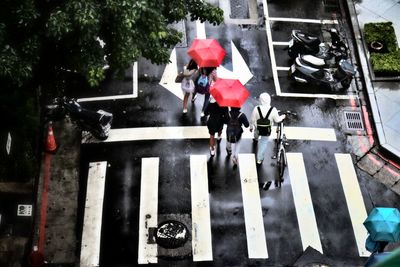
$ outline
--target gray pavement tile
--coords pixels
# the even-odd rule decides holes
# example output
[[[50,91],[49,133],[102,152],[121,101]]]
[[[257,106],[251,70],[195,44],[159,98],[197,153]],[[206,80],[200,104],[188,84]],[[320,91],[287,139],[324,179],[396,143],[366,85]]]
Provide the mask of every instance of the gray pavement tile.
[[[382,15],[387,11],[397,4],[397,1],[395,0],[364,0],[358,4],[362,6],[362,7],[367,9],[374,13],[383,17]]]
[[[377,14],[364,7],[359,5],[360,4],[356,4],[355,6],[358,19],[360,26],[361,29],[363,29],[363,25],[366,23],[373,22],[386,22],[387,20],[381,17]]]
[[[352,149],[351,150],[356,156],[356,157],[360,158],[365,155],[365,148],[366,148],[370,149],[371,147],[369,140],[367,136],[360,136],[352,135],[347,137],[347,142]]]
[[[375,178],[379,180],[382,183],[389,187],[391,187],[397,182],[400,180],[400,176],[398,174],[399,170],[396,168],[390,165],[385,165],[384,167],[380,169],[380,171],[375,174],[374,177]]]
[[[400,136],[399,132],[392,129],[393,128],[386,127],[384,124],[383,129],[385,133],[386,143],[390,144],[391,146],[399,151],[400,151]]]
[[[396,132],[400,135],[400,109],[398,109],[396,113],[385,125],[386,126],[390,128]]]
[[[384,124],[388,122],[399,110],[399,104],[391,100],[393,99],[388,97],[384,94],[380,93],[380,91],[379,91],[375,94],[378,107],[381,120]]]
[[[379,157],[375,155],[370,153],[370,154],[364,156],[357,164],[358,167],[366,172],[372,176],[373,176],[383,167],[384,163],[385,162],[381,161]]]
[[[391,191],[392,190],[398,194],[400,195],[400,182],[398,182],[393,186],[391,187]]]
[[[385,11],[381,16],[389,21],[390,21],[394,23],[399,22],[400,4],[396,4],[386,10]]]

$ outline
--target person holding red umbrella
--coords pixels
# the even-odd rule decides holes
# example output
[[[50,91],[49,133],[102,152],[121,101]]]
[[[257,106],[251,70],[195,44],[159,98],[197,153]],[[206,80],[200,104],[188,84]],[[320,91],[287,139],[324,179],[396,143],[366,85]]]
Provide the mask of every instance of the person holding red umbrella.
[[[215,154],[215,134],[218,133],[218,144],[220,141],[224,123],[226,120],[228,109],[227,107],[220,107],[213,97],[211,95],[210,100],[210,101],[205,110],[205,115],[207,116],[209,115],[207,122],[207,127],[209,131],[210,137],[209,143],[210,149],[210,154],[212,158]]]
[[[207,76],[208,84],[210,87],[216,80],[216,67],[220,66],[226,54],[225,50],[220,45],[217,40],[213,39],[195,39],[188,50],[188,55],[197,63],[200,68],[200,73],[204,73],[205,76]],[[202,109],[201,117],[204,117],[204,111],[209,101],[209,92],[202,90],[197,90],[197,93],[204,94],[205,97]],[[194,101],[196,96],[193,94],[192,101]]]

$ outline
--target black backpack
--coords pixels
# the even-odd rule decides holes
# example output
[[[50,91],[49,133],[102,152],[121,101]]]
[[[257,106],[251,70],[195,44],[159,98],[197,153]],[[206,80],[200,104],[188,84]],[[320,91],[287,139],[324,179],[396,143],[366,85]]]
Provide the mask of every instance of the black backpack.
[[[271,134],[271,122],[268,118],[273,108],[274,107],[271,107],[265,117],[262,116],[261,110],[259,106],[257,107],[260,118],[260,119],[257,120],[257,128],[259,135],[264,136],[270,136]]]
[[[243,114],[240,112],[238,116],[234,117],[235,116],[231,116],[230,112],[228,112],[229,120],[227,124],[227,141],[231,143],[235,143],[240,139],[242,131],[241,123],[239,121],[239,117]]]

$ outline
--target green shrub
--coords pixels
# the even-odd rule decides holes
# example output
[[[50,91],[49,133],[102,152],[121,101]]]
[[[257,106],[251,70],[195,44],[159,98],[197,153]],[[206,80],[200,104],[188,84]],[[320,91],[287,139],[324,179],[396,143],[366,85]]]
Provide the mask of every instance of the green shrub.
[[[364,32],[365,38],[367,45],[374,41],[378,41],[386,45],[388,50],[388,52],[393,52],[398,50],[397,40],[396,37],[394,29],[392,25],[392,22],[382,22],[378,23],[366,23],[364,26]]]
[[[394,29],[391,22],[380,22],[378,23],[366,23],[364,26],[364,33],[366,44],[369,46],[371,42],[378,41],[386,46],[384,53],[380,53],[370,52],[370,59],[372,67],[376,76],[400,76],[400,51],[398,47],[397,41]]]
[[[373,69],[376,75],[381,76],[399,76],[400,74],[400,50],[396,50],[398,51],[387,53],[371,53],[371,54],[370,58]]]

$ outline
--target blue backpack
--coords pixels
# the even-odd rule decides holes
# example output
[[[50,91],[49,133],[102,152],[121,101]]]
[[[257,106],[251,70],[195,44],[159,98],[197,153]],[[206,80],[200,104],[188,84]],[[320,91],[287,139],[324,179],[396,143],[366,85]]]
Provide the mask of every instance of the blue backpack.
[[[208,92],[209,88],[208,77],[204,75],[200,75],[197,81],[196,86],[196,92],[200,94],[204,94]]]

